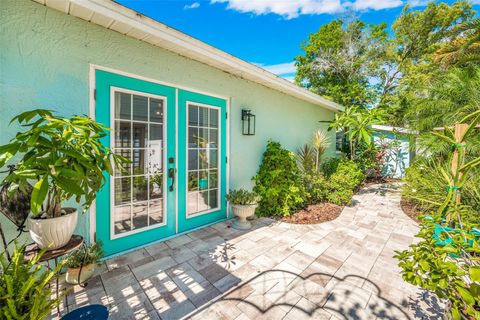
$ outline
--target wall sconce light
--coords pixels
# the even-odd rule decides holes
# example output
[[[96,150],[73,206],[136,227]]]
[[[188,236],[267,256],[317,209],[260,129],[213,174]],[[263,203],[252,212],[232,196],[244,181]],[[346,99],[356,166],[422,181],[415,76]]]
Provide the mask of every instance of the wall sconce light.
[[[245,135],[255,135],[255,126],[256,122],[255,119],[255,115],[251,113],[251,110],[242,109],[242,134]]]

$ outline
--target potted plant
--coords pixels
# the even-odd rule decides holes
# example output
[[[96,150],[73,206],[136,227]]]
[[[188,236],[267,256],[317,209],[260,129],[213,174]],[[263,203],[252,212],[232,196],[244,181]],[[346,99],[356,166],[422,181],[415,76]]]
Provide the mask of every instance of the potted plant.
[[[104,253],[101,247],[101,243],[97,242],[89,246],[83,247],[74,251],[68,255],[64,261],[66,268],[67,266],[66,278],[66,282],[70,284],[74,284],[83,283],[90,279],[93,274],[95,270],[95,266],[99,263]]]
[[[25,246],[19,247],[16,244],[10,261],[6,256],[6,252],[0,253],[0,319],[23,319],[42,320],[47,318],[58,305],[64,293],[63,289],[57,300],[53,298],[50,283],[57,275],[63,264],[60,262],[54,270],[46,270],[43,266],[37,263],[45,252],[45,249],[30,260],[26,260],[24,256]]]
[[[34,241],[42,248],[54,249],[64,246],[70,239],[77,224],[77,209],[63,206],[68,200],[73,199],[78,203],[82,203],[84,211],[88,208],[106,181],[105,173],[113,174],[112,163],[120,168],[126,159],[113,153],[100,143],[100,139],[106,136],[108,128],[85,116],[74,116],[69,119],[56,116],[48,110],[38,109],[31,111],[25,112],[13,118],[11,122],[16,122],[26,130],[18,133],[9,143],[0,147],[0,168],[15,156],[17,163],[14,171],[5,178],[3,183],[9,183],[9,192],[14,193],[20,190],[26,190],[28,185],[34,186],[31,193],[30,206],[32,215],[27,219],[27,226]]]
[[[246,230],[251,228],[251,223],[246,219],[249,217],[254,215],[257,207],[258,207],[259,197],[256,193],[252,192],[242,189],[236,190],[230,190],[229,194],[227,194],[226,199],[230,202],[233,214],[239,218],[233,221],[233,227],[241,230]]]

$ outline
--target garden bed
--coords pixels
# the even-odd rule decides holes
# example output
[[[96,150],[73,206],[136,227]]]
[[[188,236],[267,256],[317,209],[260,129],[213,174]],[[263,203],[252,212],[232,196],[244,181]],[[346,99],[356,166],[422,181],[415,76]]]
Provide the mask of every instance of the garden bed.
[[[411,201],[409,201],[406,199],[402,197],[400,204],[401,207],[404,213],[413,220],[418,223],[420,222],[419,217],[419,216],[423,214],[423,212],[422,212],[417,209],[417,205]]]
[[[319,203],[321,204],[310,205],[306,208],[298,212],[293,214],[288,217],[284,217],[279,219],[280,221],[295,224],[316,224],[333,220],[339,216],[342,211],[344,207],[338,205],[327,203]]]

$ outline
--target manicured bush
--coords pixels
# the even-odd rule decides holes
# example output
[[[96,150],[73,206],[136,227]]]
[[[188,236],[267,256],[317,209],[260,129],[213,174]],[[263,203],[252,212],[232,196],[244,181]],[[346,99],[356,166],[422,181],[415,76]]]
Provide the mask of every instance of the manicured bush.
[[[298,167],[293,153],[281,147],[280,143],[269,141],[263,155],[263,159],[257,174],[253,179],[255,184],[253,191],[257,193],[261,198],[257,212],[260,215],[278,215],[287,216],[297,209],[305,205],[306,193],[303,185]]]
[[[327,178],[328,178],[335,172],[336,172],[338,166],[341,160],[340,158],[333,158],[333,157],[325,160],[321,165],[321,170],[325,176]]]
[[[260,199],[258,195],[254,192],[251,192],[241,188],[242,189],[234,190],[230,190],[228,194],[226,196],[226,200],[232,204],[235,205],[253,205],[258,203]]]
[[[325,178],[322,173],[318,172],[314,172],[309,174],[302,174],[302,183],[304,184],[306,191],[306,200],[308,204],[314,204],[319,203],[324,201],[328,193],[328,182]]]
[[[339,205],[346,205],[350,204],[353,196],[353,188],[351,188],[351,184],[350,177],[345,175],[334,173],[330,178],[327,183],[327,190],[325,200],[327,202]]]
[[[353,192],[363,181],[365,179],[365,175],[355,162],[351,160],[343,159],[339,163],[335,172],[330,178],[332,178],[334,175],[346,177],[345,181]]]

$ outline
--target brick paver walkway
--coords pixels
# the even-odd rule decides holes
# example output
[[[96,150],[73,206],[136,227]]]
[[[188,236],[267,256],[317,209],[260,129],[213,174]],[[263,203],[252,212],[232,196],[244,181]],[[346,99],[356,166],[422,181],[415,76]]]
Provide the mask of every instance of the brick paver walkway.
[[[230,220],[106,261],[99,275],[93,278],[85,289],[76,286],[66,300],[67,310],[88,304],[101,303],[109,306],[111,319],[177,319],[181,318],[254,320],[265,319],[439,319],[441,307],[437,299],[409,285],[401,279],[393,251],[405,248],[414,241],[413,235],[417,232],[418,226],[402,212],[399,206],[400,196],[391,186],[375,185],[364,189],[354,197],[354,205],[345,208],[339,218],[331,222],[315,225],[293,225],[266,219],[256,219],[253,230],[242,232],[232,229]]]

